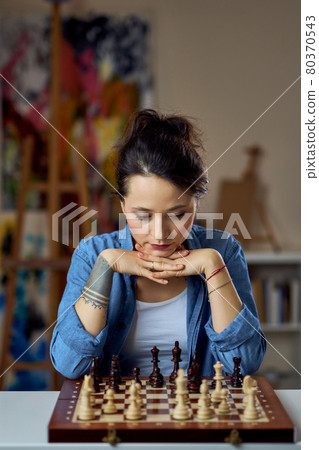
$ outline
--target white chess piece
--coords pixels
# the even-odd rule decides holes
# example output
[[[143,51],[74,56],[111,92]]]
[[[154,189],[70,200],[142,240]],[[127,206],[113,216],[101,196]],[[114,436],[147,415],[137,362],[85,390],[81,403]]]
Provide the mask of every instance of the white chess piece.
[[[81,399],[79,407],[79,411],[78,416],[79,420],[83,420],[85,421],[92,420],[95,418],[94,409],[91,407],[90,402],[90,392],[86,389],[82,389],[81,392]]]
[[[248,399],[246,407],[244,411],[244,418],[247,420],[254,420],[258,419],[259,415],[258,411],[256,407],[256,403],[257,387],[250,387],[251,388],[248,388],[247,396],[248,394]]]
[[[206,379],[203,379],[200,387],[200,391],[201,395],[198,401],[198,405],[197,418],[201,420],[208,420],[212,418],[213,414],[212,410],[210,408],[210,399],[208,395],[209,390],[208,386],[207,381]]]
[[[202,402],[206,402],[205,403],[208,407],[211,405],[211,401],[209,395],[209,389],[208,384],[206,379],[202,379],[202,381],[200,387],[200,393],[201,395],[198,401],[198,405],[200,406]]]
[[[216,412],[219,414],[228,414],[230,413],[230,409],[229,405],[227,401],[228,389],[224,388],[221,392],[222,399]]]
[[[186,387],[187,383],[186,379],[184,376],[184,372],[183,368],[178,370],[178,375],[175,381],[176,385],[176,392],[177,404],[174,409],[173,416],[174,419],[179,420],[185,420],[189,419],[189,412],[188,408],[186,404],[185,396],[187,393]]]
[[[114,414],[117,412],[117,408],[115,403],[114,402],[115,397],[115,393],[113,389],[108,389],[106,393],[106,396],[107,402],[103,409],[103,413],[108,414]]]
[[[129,420],[138,420],[142,418],[141,408],[137,400],[137,391],[135,381],[131,383],[131,385],[129,390],[130,394],[129,400],[130,404],[128,408],[127,407],[126,418]]]
[[[90,405],[93,407],[95,404],[95,399],[93,395],[92,395],[95,391],[92,376],[90,375],[84,375],[84,379],[82,387],[83,390],[85,390],[89,391],[90,395],[89,394],[90,401]]]
[[[257,387],[257,381],[250,376],[251,375],[246,375],[243,380],[243,392],[245,395],[243,399],[243,408],[245,408],[247,404],[248,400],[248,392],[251,387]]]
[[[215,373],[214,380],[216,380],[216,384],[215,388],[212,392],[211,397],[211,401],[216,404],[220,403],[222,399],[221,390],[222,392],[222,381],[224,378],[222,375],[223,364],[220,363],[220,361],[216,361],[218,362],[214,365]]]

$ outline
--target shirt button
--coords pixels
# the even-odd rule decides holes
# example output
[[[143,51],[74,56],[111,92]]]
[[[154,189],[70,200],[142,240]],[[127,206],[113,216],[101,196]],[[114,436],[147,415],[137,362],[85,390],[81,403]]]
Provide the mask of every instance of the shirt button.
[[[126,327],[125,323],[121,322],[120,322],[118,326],[120,329],[125,329]]]

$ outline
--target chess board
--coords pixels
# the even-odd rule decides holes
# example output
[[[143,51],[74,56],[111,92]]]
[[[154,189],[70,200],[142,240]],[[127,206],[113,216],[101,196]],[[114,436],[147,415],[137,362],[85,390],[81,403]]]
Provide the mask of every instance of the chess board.
[[[152,388],[148,382],[148,378],[141,377],[142,386],[141,397],[143,401],[142,418],[136,421],[127,420],[126,413],[129,403],[129,389],[132,378],[124,377],[120,388],[120,392],[115,394],[115,401],[118,411],[114,414],[104,414],[102,408],[106,401],[106,391],[108,387],[105,379],[100,385],[100,393],[93,393],[95,400],[95,419],[88,421],[83,421],[78,419],[79,399],[83,380],[65,380],[49,424],[49,442],[108,442],[114,444],[118,442],[265,442],[294,442],[295,429],[293,424],[269,383],[262,377],[254,377],[258,382],[257,405],[259,416],[258,420],[250,421],[244,418],[243,399],[244,395],[242,389],[232,388],[230,384],[230,378],[226,377],[221,384],[229,390],[227,399],[231,410],[229,414],[217,414],[217,405],[212,405],[213,417],[209,420],[202,421],[197,418],[198,401],[200,394],[190,393],[187,405],[189,410],[189,419],[181,421],[173,419],[173,411],[176,404],[175,396],[172,392],[172,386],[166,378],[163,388]],[[210,393],[212,392],[212,377],[207,377]]]

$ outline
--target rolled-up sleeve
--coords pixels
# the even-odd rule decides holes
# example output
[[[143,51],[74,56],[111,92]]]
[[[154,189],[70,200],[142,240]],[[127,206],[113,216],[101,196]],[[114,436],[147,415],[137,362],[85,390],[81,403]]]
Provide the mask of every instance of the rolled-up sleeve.
[[[103,353],[103,349],[107,334],[107,327],[106,325],[96,337],[93,336],[85,330],[75,310],[74,306],[78,299],[87,281],[93,266],[86,260],[86,255],[78,247],[74,252],[67,277],[67,283],[59,308],[57,321],[53,333],[50,346],[50,356],[54,366],[63,376],[74,379],[79,377],[88,372],[92,357],[102,357]]]
[[[240,244],[232,237],[230,237],[225,254],[224,259],[233,282],[243,305],[242,309],[232,322],[220,333],[216,333],[214,330],[211,317],[205,325],[205,329],[210,342],[211,353],[215,360],[219,360],[224,366],[224,372],[232,373],[234,365],[233,361],[233,357],[241,357],[241,370],[244,375],[256,372],[263,360],[267,345],[265,336],[261,329],[256,306],[253,298],[252,293],[246,260]]]

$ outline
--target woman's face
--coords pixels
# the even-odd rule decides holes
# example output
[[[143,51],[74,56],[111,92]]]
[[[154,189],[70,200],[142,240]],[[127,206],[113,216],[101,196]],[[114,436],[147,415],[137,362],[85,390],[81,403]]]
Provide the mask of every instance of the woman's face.
[[[185,194],[181,196],[184,190],[175,186],[166,180],[155,175],[147,176],[135,175],[130,177],[128,184],[128,193],[121,205],[134,240],[141,245],[146,253],[166,257],[170,256],[176,249],[187,237],[192,226],[197,208],[197,201],[195,197]]]

